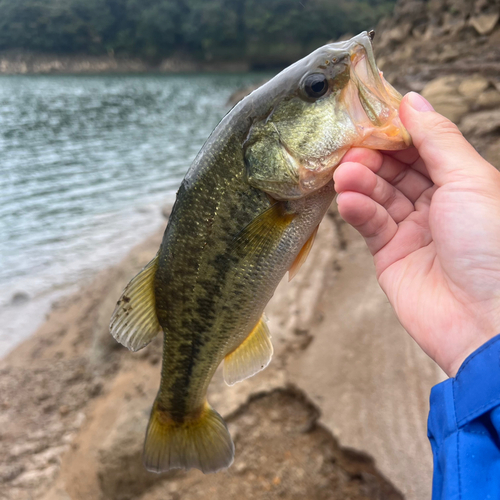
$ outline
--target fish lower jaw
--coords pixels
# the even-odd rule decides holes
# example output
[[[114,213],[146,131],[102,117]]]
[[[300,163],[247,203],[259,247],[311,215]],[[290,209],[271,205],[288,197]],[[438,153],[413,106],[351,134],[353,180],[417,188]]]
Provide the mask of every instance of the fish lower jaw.
[[[383,77],[381,73],[370,70],[365,57],[360,57],[353,65],[351,72],[351,80],[344,90],[342,98],[348,114],[358,134],[359,140],[352,146],[366,147],[372,149],[396,150],[403,149],[411,145],[411,139],[399,117],[399,105],[402,97]]]
[[[333,179],[333,173],[340,163],[343,157],[350,147],[344,147],[337,150],[331,154],[325,157],[312,160],[306,165],[301,164],[299,171],[299,184],[300,198],[310,195],[312,193],[317,191],[327,185]]]
[[[364,147],[369,149],[392,150],[400,150],[405,149],[411,145],[411,137],[401,123],[399,117],[395,117],[392,121],[381,127],[376,127],[371,124],[356,124],[359,134],[359,140],[352,147]]]

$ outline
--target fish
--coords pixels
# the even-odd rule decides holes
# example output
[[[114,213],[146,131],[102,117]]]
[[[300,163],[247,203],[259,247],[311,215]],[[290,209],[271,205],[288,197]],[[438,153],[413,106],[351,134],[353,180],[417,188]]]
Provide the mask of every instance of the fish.
[[[143,349],[158,333],[163,332],[163,355],[160,388],[153,404],[144,442],[143,461],[147,469],[158,473],[178,468],[188,470],[195,467],[205,473],[217,472],[230,466],[234,458],[234,445],[224,420],[207,402],[207,388],[218,366],[223,362],[223,375],[227,384],[233,385],[262,371],[271,361],[273,349],[264,309],[286,271],[292,279],[307,257],[319,225],[335,195],[332,174],[346,152],[353,146],[390,150],[404,149],[410,145],[411,138],[400,121],[398,111],[401,96],[383,77],[376,65],[372,47],[372,33],[364,32],[347,41],[327,44],[287,68],[234,106],[214,129],[192,164],[180,186],[161,245],[155,257],[127,286],[118,301],[110,322],[110,332],[116,340],[132,351]]]

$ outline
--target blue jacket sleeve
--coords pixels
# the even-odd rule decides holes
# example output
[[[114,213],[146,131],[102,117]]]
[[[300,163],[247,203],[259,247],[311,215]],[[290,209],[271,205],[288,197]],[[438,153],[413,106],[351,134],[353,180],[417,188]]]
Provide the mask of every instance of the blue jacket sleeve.
[[[434,456],[433,500],[467,500],[500,499],[500,334],[485,344],[466,359],[455,377],[436,385],[431,392],[428,425],[428,435]]]

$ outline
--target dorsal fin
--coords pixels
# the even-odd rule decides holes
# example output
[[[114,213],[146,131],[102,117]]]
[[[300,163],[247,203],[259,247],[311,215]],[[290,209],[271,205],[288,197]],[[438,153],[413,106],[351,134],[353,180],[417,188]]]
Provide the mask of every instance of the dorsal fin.
[[[242,343],[232,352],[225,357],[223,370],[225,382],[229,385],[233,385],[238,382],[250,377],[262,370],[270,363],[273,352],[273,347],[270,338],[270,333],[268,329],[264,314],[252,331]]]
[[[115,339],[130,350],[136,351],[146,346],[161,331],[156,312],[156,305],[154,289],[154,279],[158,264],[158,255],[135,276],[126,287],[117,303],[110,322],[110,332]]]
[[[314,230],[311,235],[303,246],[299,253],[292,264],[289,270],[289,280],[290,282],[300,269],[305,262],[312,248],[319,226],[319,224]]]

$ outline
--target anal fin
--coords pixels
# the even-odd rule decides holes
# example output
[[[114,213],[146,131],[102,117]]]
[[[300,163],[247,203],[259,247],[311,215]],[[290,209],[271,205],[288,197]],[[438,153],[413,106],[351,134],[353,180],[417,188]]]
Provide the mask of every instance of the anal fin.
[[[319,224],[314,230],[311,235],[302,248],[292,264],[289,270],[289,280],[290,282],[300,269],[305,262],[312,248],[319,226]]]
[[[162,330],[157,318],[154,285],[155,274],[158,267],[158,253],[153,260],[139,273],[134,277],[126,287],[117,303],[110,322],[110,332],[117,341],[132,351],[136,351],[146,346]]]
[[[263,315],[252,331],[239,347],[225,357],[223,370],[225,382],[230,386],[254,375],[265,368],[270,363],[273,352],[273,347],[270,338],[270,333]]]

